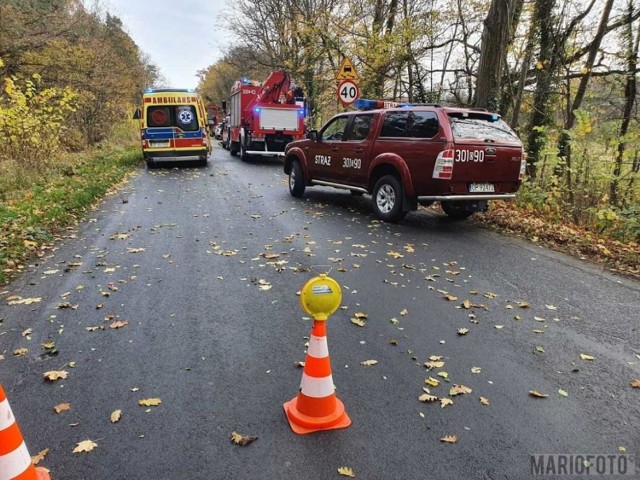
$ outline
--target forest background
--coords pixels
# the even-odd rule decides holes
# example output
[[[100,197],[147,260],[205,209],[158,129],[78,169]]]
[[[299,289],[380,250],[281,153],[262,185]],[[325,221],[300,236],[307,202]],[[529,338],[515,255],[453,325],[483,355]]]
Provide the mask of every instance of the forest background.
[[[318,127],[343,108],[337,103],[335,74],[344,58],[350,58],[358,71],[363,98],[479,107],[498,112],[521,136],[528,154],[527,179],[515,203],[496,206],[479,220],[602,262],[608,268],[640,276],[640,129],[638,107],[640,9],[634,0],[240,0],[210,21],[228,30],[231,40],[222,59],[200,71],[199,91],[208,101],[221,106],[234,82],[245,75],[259,81],[279,67],[287,70],[313,103],[309,126]],[[24,258],[43,254],[60,230],[140,164],[135,142],[138,134],[130,116],[146,87],[163,85],[159,70],[132,40],[119,18],[103,10],[98,3],[89,11],[80,0],[0,0],[0,282],[23,268]]]

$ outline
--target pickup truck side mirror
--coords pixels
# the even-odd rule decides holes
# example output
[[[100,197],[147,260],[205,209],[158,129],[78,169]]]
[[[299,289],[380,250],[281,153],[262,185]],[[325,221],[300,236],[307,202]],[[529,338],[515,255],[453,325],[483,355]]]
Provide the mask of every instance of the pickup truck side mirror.
[[[141,117],[141,112],[140,108],[136,108],[136,109],[134,113],[132,118],[135,120],[139,120]]]
[[[307,138],[313,141],[318,141],[318,131],[316,130],[310,130],[307,134]]]

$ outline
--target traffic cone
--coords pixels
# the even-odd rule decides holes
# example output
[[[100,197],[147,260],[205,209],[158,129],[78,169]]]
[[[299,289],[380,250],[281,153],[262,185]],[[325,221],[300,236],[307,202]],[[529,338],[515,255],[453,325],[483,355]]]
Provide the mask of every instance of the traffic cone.
[[[50,476],[44,468],[40,467],[37,468],[32,464],[30,455],[22,437],[21,433],[5,394],[4,388],[0,384],[0,480],[50,480]]]
[[[351,421],[346,412],[343,404],[335,394],[335,388],[332,377],[326,334],[326,321],[314,320],[299,392],[297,396],[283,405],[287,417],[292,430],[298,434],[305,434],[318,431],[345,428],[350,425]]]

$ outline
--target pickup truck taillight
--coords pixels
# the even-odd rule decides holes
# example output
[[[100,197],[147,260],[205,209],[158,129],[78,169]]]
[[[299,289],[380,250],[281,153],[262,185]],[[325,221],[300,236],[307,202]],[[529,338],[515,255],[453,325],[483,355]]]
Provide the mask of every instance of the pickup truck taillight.
[[[523,155],[522,155],[520,168],[518,180],[523,181],[525,177],[526,173],[527,159],[527,153],[523,151]]]
[[[454,161],[454,150],[445,150],[439,153],[436,159],[433,171],[432,177],[435,179],[451,179],[452,177]]]

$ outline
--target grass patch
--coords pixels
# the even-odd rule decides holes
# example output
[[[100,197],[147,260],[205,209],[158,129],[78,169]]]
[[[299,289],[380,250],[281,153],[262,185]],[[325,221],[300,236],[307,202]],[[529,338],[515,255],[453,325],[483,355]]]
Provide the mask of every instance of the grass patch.
[[[29,179],[29,186],[25,187],[24,182],[1,185],[0,194],[1,201],[0,206],[0,284],[4,284],[13,276],[24,268],[23,262],[33,255],[40,256],[44,254],[49,243],[67,227],[75,224],[89,208],[102,198],[111,188],[140,166],[143,157],[138,146],[122,148],[111,147],[70,155],[47,171]]]

